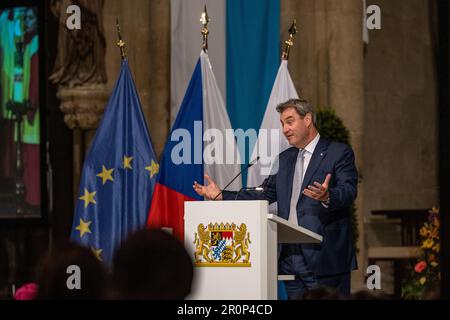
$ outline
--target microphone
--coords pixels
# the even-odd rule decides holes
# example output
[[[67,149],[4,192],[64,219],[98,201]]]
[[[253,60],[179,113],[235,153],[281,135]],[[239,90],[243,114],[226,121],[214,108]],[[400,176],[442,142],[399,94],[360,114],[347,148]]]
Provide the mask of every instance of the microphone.
[[[244,190],[249,191],[253,191],[264,192],[266,187],[266,185],[269,181],[269,178],[266,178],[261,185],[254,187],[243,187],[238,191],[234,200],[237,200],[238,197],[240,192]]]
[[[243,187],[238,191],[234,200],[237,200],[238,197],[240,192],[244,190],[247,191],[258,191],[263,192],[264,190],[265,189],[261,186],[256,186],[258,187]]]
[[[226,190],[226,188],[229,186],[246,170],[255,164],[260,158],[260,156],[258,156],[253,160],[243,169],[224,187],[225,188],[221,190],[221,192],[216,195],[217,196],[212,199],[215,200]]]

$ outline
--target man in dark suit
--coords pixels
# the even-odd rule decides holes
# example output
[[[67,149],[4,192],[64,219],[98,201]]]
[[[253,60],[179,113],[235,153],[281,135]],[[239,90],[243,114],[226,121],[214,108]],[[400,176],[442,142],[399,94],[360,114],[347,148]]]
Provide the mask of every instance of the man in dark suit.
[[[277,106],[284,134],[292,147],[279,154],[279,171],[271,175],[263,182],[264,192],[244,191],[239,193],[239,200],[267,200],[271,203],[277,201],[278,215],[294,224],[298,224],[323,236],[323,242],[319,244],[283,244],[279,253],[279,274],[288,274],[295,275],[295,280],[285,282],[288,299],[295,299],[310,289],[321,286],[338,288],[341,293],[347,296],[350,292],[350,272],[357,268],[356,258],[350,219],[350,208],[357,195],[357,183],[358,177],[353,151],[349,146],[321,138],[315,126],[315,114],[310,104],[306,100],[292,99]],[[208,199],[214,199],[221,191],[209,175],[204,175],[208,185],[203,186],[194,181],[194,191]],[[235,200],[236,192],[224,191],[216,200]]]

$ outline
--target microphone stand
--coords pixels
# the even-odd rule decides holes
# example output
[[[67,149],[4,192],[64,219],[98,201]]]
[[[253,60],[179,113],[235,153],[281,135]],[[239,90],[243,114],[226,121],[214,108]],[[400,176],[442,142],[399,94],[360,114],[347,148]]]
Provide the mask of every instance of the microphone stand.
[[[214,200],[216,200],[226,189],[228,187],[246,170],[256,163],[259,159],[261,157],[257,156],[258,157],[251,162],[243,169],[227,184],[213,199]]]

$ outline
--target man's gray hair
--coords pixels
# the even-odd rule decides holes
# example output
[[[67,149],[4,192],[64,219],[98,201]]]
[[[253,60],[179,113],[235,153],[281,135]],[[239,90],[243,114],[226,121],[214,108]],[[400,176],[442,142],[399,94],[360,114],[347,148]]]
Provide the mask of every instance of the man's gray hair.
[[[307,115],[305,114],[311,113],[312,117],[313,124],[315,125],[316,123],[316,115],[311,104],[306,100],[302,99],[290,99],[285,102],[278,104],[276,108],[277,112],[281,114],[283,112],[288,108],[294,108],[302,118]]]

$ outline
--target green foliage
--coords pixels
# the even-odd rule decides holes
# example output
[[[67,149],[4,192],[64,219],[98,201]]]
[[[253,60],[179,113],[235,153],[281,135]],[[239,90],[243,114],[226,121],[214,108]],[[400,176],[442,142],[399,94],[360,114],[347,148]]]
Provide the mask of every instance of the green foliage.
[[[346,144],[350,146],[350,133],[344,125],[342,120],[338,117],[333,109],[329,108],[319,108],[316,113],[316,126],[321,136],[325,139]],[[356,208],[354,202],[351,207],[351,220],[354,238],[354,242],[356,249],[359,236],[357,216],[356,215]]]
[[[316,113],[316,125],[320,133],[321,137],[330,140],[350,145],[350,134],[348,130],[344,125],[341,119],[336,115],[334,110],[330,108],[319,108]]]
[[[417,281],[410,281],[403,284],[402,283],[401,292],[401,296],[406,300],[419,300],[423,291],[423,285],[422,285]],[[409,272],[412,272],[411,269],[409,269]]]

